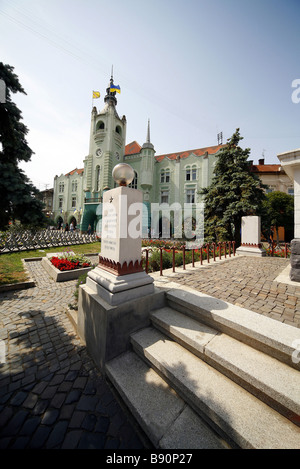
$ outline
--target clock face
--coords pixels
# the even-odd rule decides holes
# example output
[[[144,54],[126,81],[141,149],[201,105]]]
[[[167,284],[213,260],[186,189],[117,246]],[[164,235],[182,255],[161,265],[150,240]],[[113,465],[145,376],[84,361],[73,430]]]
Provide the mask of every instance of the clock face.
[[[98,148],[96,152],[97,157],[98,156],[101,156],[102,155],[102,151],[101,148]]]

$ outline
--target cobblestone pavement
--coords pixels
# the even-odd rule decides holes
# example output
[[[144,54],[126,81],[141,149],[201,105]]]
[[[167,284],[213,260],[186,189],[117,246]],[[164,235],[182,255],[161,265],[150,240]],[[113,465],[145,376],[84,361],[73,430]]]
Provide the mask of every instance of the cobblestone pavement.
[[[296,327],[300,327],[300,285],[296,286],[274,281],[289,263],[288,259],[266,257],[262,258],[258,257],[236,257],[227,262],[217,264],[212,262],[204,268],[186,271],[185,273],[172,274],[172,281],[194,288],[204,293],[270,317]]]
[[[2,354],[0,362],[0,448],[40,448],[47,449],[62,448],[71,449],[75,448],[86,449],[92,448],[103,449],[143,449],[145,443],[130,416],[115,397],[109,385],[97,370],[78,338],[65,312],[66,305],[72,302],[76,281],[57,283],[50,279],[38,261],[33,261],[26,264],[37,286],[26,290],[9,292],[0,294],[0,343]]]

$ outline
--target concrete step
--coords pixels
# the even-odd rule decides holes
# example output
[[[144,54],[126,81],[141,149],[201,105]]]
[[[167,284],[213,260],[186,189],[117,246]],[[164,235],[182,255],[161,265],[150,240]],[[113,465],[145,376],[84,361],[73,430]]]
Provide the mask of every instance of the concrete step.
[[[300,370],[300,361],[293,359],[299,340],[299,329],[259,314],[193,290],[176,288],[166,292],[167,301],[169,306],[219,331],[223,332],[232,337],[285,363],[291,367]]]
[[[169,449],[225,449],[229,446],[199,417],[159,375],[133,352],[129,351],[107,363],[106,368],[106,374],[116,388],[123,400],[151,441],[156,448]]]
[[[300,426],[300,373],[286,364],[235,339],[181,313],[169,307],[165,307],[152,312],[151,319],[154,325],[160,330],[234,381],[262,400],[296,424]]]
[[[226,437],[228,442],[235,444],[240,448],[251,449],[300,449],[300,429],[290,421],[217,370],[156,329],[150,327],[141,330],[131,336],[131,341],[135,351],[149,364],[162,375],[171,387],[202,417],[211,423],[212,427],[217,430],[222,437]]]

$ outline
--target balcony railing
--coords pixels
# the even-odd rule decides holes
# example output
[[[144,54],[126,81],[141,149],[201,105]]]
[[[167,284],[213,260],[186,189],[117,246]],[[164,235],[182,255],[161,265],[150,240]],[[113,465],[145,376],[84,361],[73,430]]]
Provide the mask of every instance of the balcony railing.
[[[84,199],[84,203],[101,203],[103,201],[102,197],[93,197],[91,198],[86,198]]]

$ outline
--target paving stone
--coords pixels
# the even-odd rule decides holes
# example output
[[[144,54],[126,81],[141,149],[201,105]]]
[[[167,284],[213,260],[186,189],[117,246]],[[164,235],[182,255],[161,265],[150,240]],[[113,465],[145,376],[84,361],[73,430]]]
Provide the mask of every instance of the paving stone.
[[[95,384],[92,374],[99,376],[91,359],[74,331],[73,327],[65,313],[67,306],[73,299],[76,281],[57,283],[50,279],[39,262],[28,263],[32,278],[36,281],[36,287],[22,291],[0,293],[0,338],[6,340],[9,353],[7,363],[1,366],[1,372],[5,374],[5,378],[0,379],[0,448],[46,448],[77,447],[79,442],[83,440],[82,447],[103,447],[106,435],[94,439],[90,430],[81,428],[84,419],[92,411],[96,422],[91,417],[87,418],[84,425],[88,428],[94,427],[105,414],[109,420],[109,408],[106,400],[102,403],[103,389]],[[89,436],[82,440],[85,434]],[[130,430],[135,435],[135,430]],[[99,407],[101,411],[95,409]]]
[[[0,370],[5,370],[6,377],[0,380],[0,448],[93,448],[120,449],[143,448],[140,438],[129,422],[103,377],[99,374],[85,348],[77,337],[71,324],[65,313],[66,305],[72,301],[76,281],[56,283],[43,272],[40,262],[30,262],[31,277],[35,279],[37,286],[25,291],[0,293],[0,337],[7,341],[8,351],[7,363]],[[276,319],[300,327],[300,286],[291,288],[273,281],[290,261],[276,258],[248,259],[240,257],[216,266],[212,259],[209,268],[194,270],[190,275],[176,274],[172,276],[172,281],[193,287],[224,300],[229,299],[264,315],[275,315]]]
[[[46,448],[49,449],[57,448],[58,447],[63,443],[65,434],[68,426],[68,422],[66,421],[59,421],[53,428],[47,440],[46,444]]]

